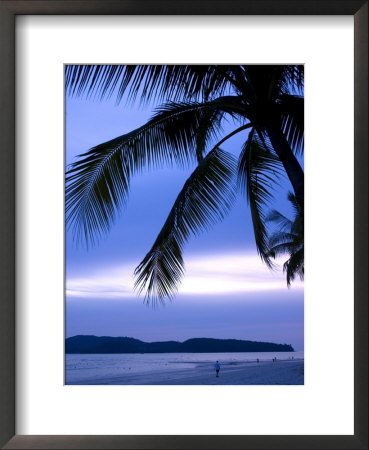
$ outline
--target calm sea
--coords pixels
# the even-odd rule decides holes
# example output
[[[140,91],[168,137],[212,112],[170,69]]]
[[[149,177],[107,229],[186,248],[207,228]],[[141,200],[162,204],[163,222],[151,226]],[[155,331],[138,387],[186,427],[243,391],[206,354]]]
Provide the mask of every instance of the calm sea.
[[[186,369],[203,366],[212,365],[218,360],[222,366],[231,365],[248,362],[256,362],[257,358],[260,362],[267,361],[271,361],[274,357],[278,360],[287,360],[292,359],[299,360],[304,359],[304,351],[298,352],[271,352],[249,353],[244,352],[240,353],[169,353],[147,354],[67,354],[65,360],[66,373],[65,374],[65,380],[66,384],[73,384],[107,379],[117,378],[121,376],[130,375],[153,374],[169,370]]]

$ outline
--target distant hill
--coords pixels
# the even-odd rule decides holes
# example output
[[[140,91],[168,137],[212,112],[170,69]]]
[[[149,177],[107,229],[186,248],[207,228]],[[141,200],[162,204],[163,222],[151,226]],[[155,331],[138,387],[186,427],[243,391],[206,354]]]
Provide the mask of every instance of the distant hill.
[[[66,339],[65,344],[65,350],[67,354],[75,353],[104,354],[115,353],[206,353],[229,352],[294,352],[292,345],[231,339],[194,338],[187,340],[181,343],[176,341],[156,342],[147,343],[130,337],[111,337],[105,336],[99,337],[91,335],[77,335]]]

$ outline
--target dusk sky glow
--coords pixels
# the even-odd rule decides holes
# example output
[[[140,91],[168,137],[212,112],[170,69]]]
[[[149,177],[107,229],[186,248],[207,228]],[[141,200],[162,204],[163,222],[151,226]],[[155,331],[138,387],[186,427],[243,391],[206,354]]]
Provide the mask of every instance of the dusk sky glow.
[[[74,245],[71,233],[66,232],[66,337],[78,334],[90,334],[112,336],[129,336],[147,341],[170,340],[183,340],[194,337],[230,338],[256,340],[290,344],[297,350],[304,350],[304,299],[303,282],[297,281],[288,289],[280,263],[278,270],[270,271],[262,262],[256,252],[249,210],[245,199],[238,195],[233,208],[224,220],[199,236],[193,236],[185,247],[184,254],[186,274],[177,296],[172,301],[154,308],[146,305],[133,289],[134,280],[133,271],[151,247],[181,187],[192,170],[163,168],[133,177],[129,200],[107,236],[103,237],[97,246],[89,249]],[[100,143],[129,131],[145,123],[152,115],[152,107],[126,106],[124,101],[117,107],[113,100],[99,102],[90,100],[70,98],[66,96],[66,164],[71,163],[77,155]],[[281,179],[281,187],[275,195],[278,202],[274,207],[289,216],[290,210],[286,198],[290,183],[285,179]],[[242,143],[248,135],[246,131],[224,143],[224,149],[238,154]],[[231,122],[224,134],[234,129]]]
[[[180,294],[197,296],[218,295],[245,294],[257,291],[270,291],[285,290],[285,278],[281,271],[271,272],[267,270],[257,255],[249,254],[214,254],[206,256],[186,258],[186,276],[179,290]],[[132,297],[133,274],[135,267],[135,263],[119,265],[106,265],[93,270],[88,275],[73,277],[73,274],[68,278],[67,291],[67,297],[92,298],[116,298],[120,299]],[[295,290],[303,288],[303,282],[297,281],[294,286]]]

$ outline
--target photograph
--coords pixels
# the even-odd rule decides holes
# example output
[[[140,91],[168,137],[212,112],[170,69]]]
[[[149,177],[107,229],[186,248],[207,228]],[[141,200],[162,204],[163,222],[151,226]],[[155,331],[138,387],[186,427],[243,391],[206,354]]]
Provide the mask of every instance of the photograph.
[[[304,385],[304,66],[300,64],[128,65],[71,64],[64,66],[65,128],[65,385]]]

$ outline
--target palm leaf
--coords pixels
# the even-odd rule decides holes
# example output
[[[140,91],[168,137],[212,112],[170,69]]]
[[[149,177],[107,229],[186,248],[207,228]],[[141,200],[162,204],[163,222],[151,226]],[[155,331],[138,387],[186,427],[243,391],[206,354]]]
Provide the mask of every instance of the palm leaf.
[[[273,222],[277,225],[279,226],[280,230],[291,230],[292,222],[292,221],[276,210],[272,210],[267,216],[266,214],[265,221],[268,222]]]
[[[243,148],[239,159],[238,170],[238,183],[240,188],[246,195],[250,207],[257,250],[264,262],[271,268],[273,265],[270,259],[270,252],[266,227],[264,209],[272,197],[272,192],[273,186],[281,172],[281,164],[278,158],[266,148],[260,139],[256,137],[256,131],[252,130]]]
[[[218,110],[213,110],[209,109],[204,112],[202,119],[199,124],[196,135],[196,149],[197,161],[201,162],[208,147],[210,142],[214,141],[218,137],[218,133],[221,129],[221,123],[224,116],[224,113]]]
[[[217,147],[208,153],[185,183],[172,208],[165,223],[152,247],[135,271],[136,280],[135,287],[140,294],[145,289],[145,299],[148,303],[151,299],[155,303],[166,298],[172,298],[176,292],[184,273],[182,253],[184,245],[191,235],[196,235],[205,230],[224,217],[233,203],[234,197],[234,176],[236,169],[236,163],[233,156]]]
[[[296,92],[303,97],[304,91],[304,65],[285,65],[284,68],[284,74],[283,74],[285,82],[283,88],[284,93],[290,93],[291,89]]]
[[[292,95],[284,95],[280,97],[278,107],[281,117],[281,124],[283,132],[290,146],[296,154],[302,154],[304,150],[304,98]]]
[[[295,219],[302,216],[302,213],[301,208],[298,202],[297,201],[295,194],[293,192],[289,191],[287,197],[292,206],[294,211]]]
[[[295,234],[303,244],[304,238],[304,216],[300,206],[298,202],[297,201],[296,197],[292,192],[288,192],[288,196],[287,197],[291,204],[293,208],[294,214],[294,219],[292,223],[291,221],[291,233]]]
[[[293,221],[290,220],[277,211],[273,210],[268,217],[268,220],[274,222],[279,226],[279,230],[275,231],[269,238],[270,256],[275,259],[278,255],[288,254],[289,258],[283,265],[283,270],[286,275],[288,288],[297,274],[302,280],[304,276],[304,236],[303,219],[300,212],[301,210],[293,193],[289,192],[288,195],[288,199],[291,203],[295,211],[295,216]]]
[[[287,286],[290,287],[291,283],[297,275],[302,281],[304,278],[304,248],[302,247],[297,251],[293,253],[290,257],[284,264],[283,269],[286,274],[287,282]]]
[[[232,104],[232,97],[221,98],[203,104],[195,103],[170,103],[159,109],[151,120],[143,126],[131,132],[97,146],[80,156],[78,161],[72,164],[67,172],[66,183],[66,208],[67,226],[72,229],[76,242],[85,242],[93,245],[99,237],[107,232],[115,218],[118,210],[127,201],[131,176],[136,173],[141,171],[143,167],[156,167],[165,164],[176,164],[180,166],[187,166],[195,161],[199,154],[198,141],[198,131],[201,127],[208,113],[216,114],[218,119],[209,124],[206,131],[206,143],[218,133],[221,124],[222,114],[222,108],[227,110]]]
[[[276,245],[270,249],[270,256],[275,259],[276,258],[281,255],[290,254],[291,254],[291,244],[292,243],[288,242],[284,244],[280,244]]]
[[[160,100],[195,100],[208,98],[210,92],[214,96],[223,95],[227,89],[228,81],[217,68],[217,66],[205,65],[97,65],[67,65],[65,75],[66,91],[68,95],[77,96],[87,95],[87,99],[91,97],[99,99],[110,98],[114,93],[118,104],[122,99],[125,92],[129,101],[134,101],[139,94],[141,101]]]
[[[274,255],[279,255],[283,253],[291,253],[297,246],[294,240],[296,235],[287,232],[277,231],[270,236],[269,242],[270,250],[276,254]]]
[[[125,92],[132,101],[140,94],[141,100],[148,101],[153,99],[177,101],[179,99],[185,100],[204,99],[210,95],[215,96],[223,95],[226,90],[232,88],[249,96],[251,92],[246,80],[252,79],[252,84],[259,81],[264,84],[273,81],[276,90],[281,89],[286,93],[293,88],[303,93],[304,73],[304,66],[282,65],[272,65],[264,66],[251,65],[247,66],[231,65],[67,65],[65,72],[66,91],[69,95],[93,97],[98,99],[109,98],[115,93],[117,102],[121,101]],[[248,78],[247,73],[251,74]]]

